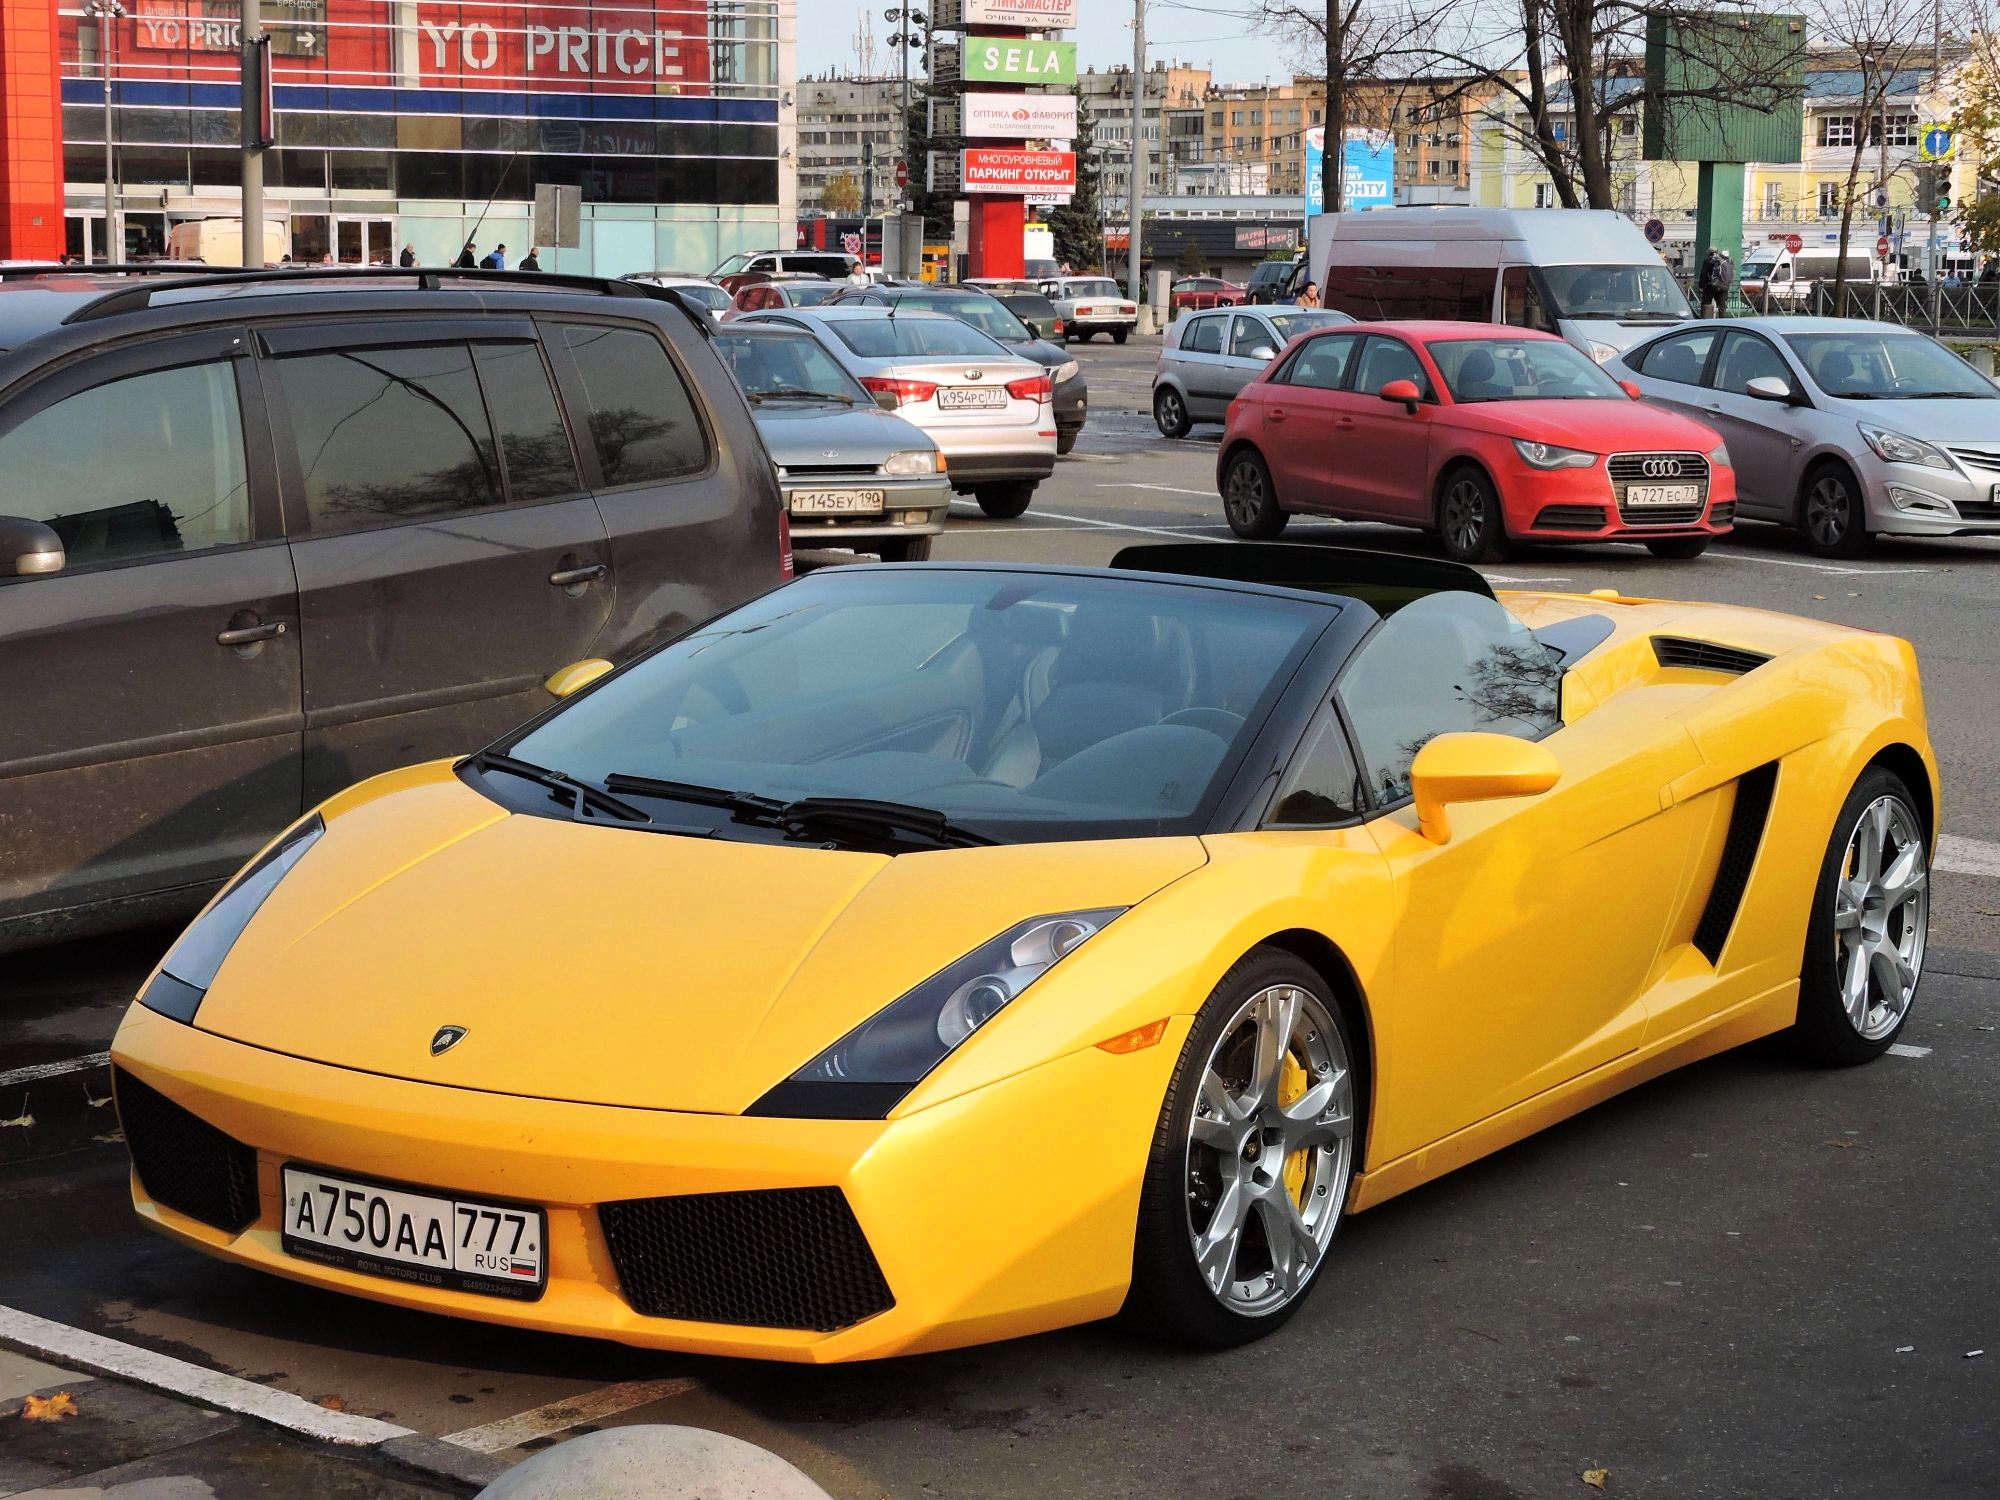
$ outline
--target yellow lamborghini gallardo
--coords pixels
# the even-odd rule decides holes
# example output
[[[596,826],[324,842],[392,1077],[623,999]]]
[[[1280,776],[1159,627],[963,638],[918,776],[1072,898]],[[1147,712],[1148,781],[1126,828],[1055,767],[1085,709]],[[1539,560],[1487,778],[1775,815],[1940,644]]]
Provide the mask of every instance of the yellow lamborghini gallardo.
[[[335,797],[272,843],[195,921],[145,985],[112,1050],[138,1213],[177,1241],[284,1276],[418,1309],[682,1350],[828,1362],[963,1345],[1118,1314],[1189,1343],[1227,1346],[1277,1329],[1337,1266],[1340,1221],[1675,1065],[1778,1031],[1836,1065],[1876,1057],[1903,1027],[1922,970],[1937,789],[1913,651],[1897,638],[1754,611],[1611,596],[1493,595],[1478,574],[1452,565],[1307,546],[1134,548],[1109,569],[950,565],[834,568],[790,584],[618,669],[560,673],[552,710],[481,754],[377,777]]]

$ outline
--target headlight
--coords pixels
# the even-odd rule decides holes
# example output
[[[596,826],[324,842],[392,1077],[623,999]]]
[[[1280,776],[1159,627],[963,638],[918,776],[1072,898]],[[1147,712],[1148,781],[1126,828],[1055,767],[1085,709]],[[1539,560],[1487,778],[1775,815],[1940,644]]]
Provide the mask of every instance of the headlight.
[[[1524,461],[1533,467],[1546,470],[1591,468],[1598,460],[1598,454],[1529,440],[1515,439],[1514,445]]]
[[[1712,468],[1733,467],[1726,445],[1720,444],[1708,451],[1706,456]]]
[[[1077,360],[1068,360],[1054,369],[1053,376],[1054,383],[1059,383],[1072,379],[1078,374],[1080,366]]]
[[[1947,470],[1954,468],[1951,461],[1939,447],[1925,441],[1861,422],[1858,426],[1861,435],[1873,451],[1885,461],[1910,464]]]
[[[909,450],[891,454],[882,466],[883,474],[891,476],[913,476],[934,474],[939,470],[938,455],[935,450]]]
[[[321,817],[315,813],[292,828],[237,876],[227,889],[182,935],[138,1000],[149,1009],[185,1022],[192,1022],[195,1012],[236,940],[275,887],[325,831]]]
[[[748,1112],[753,1115],[817,1118],[881,1118],[943,1059],[1057,963],[1122,913],[1122,907],[1039,916],[1009,929],[913,988],[766,1094]]]
[[[1600,364],[1616,356],[1619,351],[1613,346],[1595,341],[1588,341],[1587,346],[1587,351],[1592,359]]]

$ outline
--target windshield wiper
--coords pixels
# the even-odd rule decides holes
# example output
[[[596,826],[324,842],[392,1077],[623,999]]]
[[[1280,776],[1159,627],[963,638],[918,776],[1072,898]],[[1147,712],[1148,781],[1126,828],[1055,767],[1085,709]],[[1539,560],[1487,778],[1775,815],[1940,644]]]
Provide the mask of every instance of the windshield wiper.
[[[726,809],[738,815],[762,816],[774,813],[787,805],[783,800],[717,787],[675,780],[623,773],[614,773],[605,778],[606,789],[613,792]]]
[[[756,392],[750,397],[754,401],[788,399],[836,402],[850,406],[856,404],[856,398],[844,394],[792,388],[778,388]]]
[[[807,796],[746,817],[745,821],[765,823],[796,835],[808,836],[818,833],[837,838],[844,829],[868,835],[909,835],[942,847],[988,846],[1000,842],[992,837],[958,825],[941,811],[888,800],[831,796]]]
[[[600,788],[565,773],[497,752],[483,751],[473,756],[468,763],[481,772],[497,771],[531,781],[569,800],[572,820],[580,821],[586,808],[595,808],[623,821],[648,823],[652,820],[640,809]]]

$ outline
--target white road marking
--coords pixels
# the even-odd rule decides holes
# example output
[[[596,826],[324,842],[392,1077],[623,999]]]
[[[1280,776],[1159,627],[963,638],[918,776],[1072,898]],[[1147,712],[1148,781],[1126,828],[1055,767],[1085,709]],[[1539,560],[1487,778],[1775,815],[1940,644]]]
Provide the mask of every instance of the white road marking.
[[[368,1417],[328,1410],[305,1398],[0,1305],[0,1343],[75,1368],[163,1390],[198,1403],[247,1416],[317,1440],[351,1446],[363,1446],[412,1435],[411,1429]]]
[[[1078,524],[1085,527],[1167,537],[1176,540],[1184,540],[1183,533],[1163,528],[1097,520],[1093,518],[1043,510],[1036,513],[1047,519]]]
[[[1706,558],[1718,561],[1780,566],[1804,569],[1846,577],[1898,574],[1927,573],[1935,570],[1927,567],[1851,567],[1761,556],[1742,553],[1709,551]]]
[[[1210,499],[1218,499],[1216,491],[1212,489],[1197,489],[1152,483],[1136,482],[1100,482],[1094,487],[1104,489],[1126,489],[1151,491],[1194,496]]]
[[[1931,1055],[1932,1049],[1927,1047],[1922,1047],[1899,1043],[1895,1043],[1886,1049],[1887,1053],[1894,1056],[1917,1059]]]
[[[1933,867],[1939,872],[2000,878],[2000,843],[1950,835],[1940,835]]]
[[[624,1382],[445,1436],[442,1440],[478,1453],[499,1453],[541,1437],[551,1436],[576,1426],[675,1396],[698,1387],[691,1378]]]
[[[1484,575],[1491,583],[1512,584],[1537,583],[1545,584],[1572,582],[1569,576],[1539,576],[1527,577],[1490,573]]]
[[[0,1088],[29,1083],[77,1072],[89,1071],[108,1064],[108,1052],[98,1052],[60,1061],[30,1065],[0,1073]]]

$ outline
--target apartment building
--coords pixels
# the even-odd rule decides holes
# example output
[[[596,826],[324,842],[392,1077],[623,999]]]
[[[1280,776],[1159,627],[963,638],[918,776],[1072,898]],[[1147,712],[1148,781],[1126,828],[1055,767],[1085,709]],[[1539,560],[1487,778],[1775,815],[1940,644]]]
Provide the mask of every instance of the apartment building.
[[[1090,147],[1096,154],[1099,173],[1099,196],[1106,209],[1122,215],[1129,190],[1133,88],[1133,75],[1130,67],[1114,67],[1101,71],[1092,67],[1079,74],[1077,92],[1080,103],[1094,121]],[[1174,155],[1167,149],[1171,142],[1185,154],[1186,134],[1170,136],[1169,120],[1200,107],[1210,84],[1209,70],[1184,65],[1176,60],[1153,63],[1143,77],[1141,128],[1147,163],[1146,192],[1155,196],[1172,189]],[[1192,153],[1188,160],[1201,160],[1200,153]]]
[[[901,100],[903,81],[899,75],[865,78],[803,78],[796,88],[798,129],[797,170],[798,213],[808,216],[822,212],[821,196],[828,181],[849,174],[858,186],[862,183],[863,142],[873,143],[875,171],[873,201],[877,211],[895,196],[894,165],[903,147]]]

